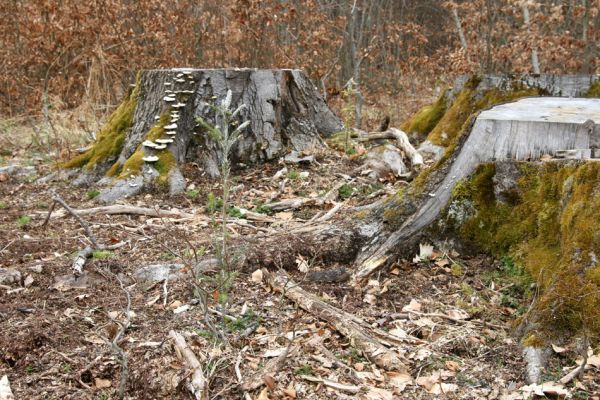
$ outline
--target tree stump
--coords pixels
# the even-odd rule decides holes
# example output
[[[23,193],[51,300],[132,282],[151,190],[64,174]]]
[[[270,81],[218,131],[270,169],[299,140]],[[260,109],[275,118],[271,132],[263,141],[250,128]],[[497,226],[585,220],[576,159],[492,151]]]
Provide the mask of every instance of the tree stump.
[[[127,97],[99,132],[95,142],[89,150],[66,163],[65,168],[80,168],[81,172],[75,180],[75,184],[90,184],[96,182],[107,185],[98,198],[105,203],[140,192],[149,183],[164,185],[173,194],[185,189],[185,181],[177,165],[192,160],[201,165],[210,177],[219,176],[220,148],[197,122],[198,116],[211,125],[215,122],[214,105],[221,101],[231,89],[233,109],[242,104],[247,106],[238,116],[239,120],[250,120],[250,124],[233,148],[230,160],[234,163],[253,163],[273,160],[290,150],[300,151],[323,145],[320,135],[328,136],[341,130],[343,125],[327,106],[313,85],[300,70],[220,69],[172,69],[142,71]]]

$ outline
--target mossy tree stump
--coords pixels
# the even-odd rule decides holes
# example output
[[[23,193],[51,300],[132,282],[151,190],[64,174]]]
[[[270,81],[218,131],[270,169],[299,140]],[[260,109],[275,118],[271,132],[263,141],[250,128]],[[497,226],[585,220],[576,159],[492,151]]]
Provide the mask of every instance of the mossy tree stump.
[[[186,161],[196,161],[211,178],[219,176],[220,148],[195,120],[199,117],[210,124],[215,120],[214,104],[220,102],[231,89],[233,109],[243,103],[247,106],[239,116],[239,120],[250,120],[250,124],[234,147],[231,157],[234,163],[255,163],[275,159],[290,150],[304,150],[322,145],[320,135],[328,136],[342,129],[342,123],[330,110],[312,84],[300,70],[222,69],[172,69],[168,70],[149,70],[140,72],[135,86],[98,134],[95,142],[89,150],[66,163],[65,168],[80,168],[81,172],[74,183],[81,184],[99,183],[107,186],[98,197],[100,201],[108,202],[137,193],[151,182],[167,187],[172,194],[184,190],[185,181],[177,165]]]

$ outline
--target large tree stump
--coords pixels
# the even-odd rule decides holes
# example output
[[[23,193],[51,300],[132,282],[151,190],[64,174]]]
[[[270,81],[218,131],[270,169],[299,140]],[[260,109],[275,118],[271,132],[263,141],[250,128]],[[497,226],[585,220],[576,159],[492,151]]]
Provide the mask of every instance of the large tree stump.
[[[142,71],[128,96],[97,135],[96,141],[87,152],[66,163],[67,168],[80,167],[82,172],[74,182],[82,184],[89,184],[97,181],[108,186],[98,198],[107,203],[136,193],[149,183],[158,183],[166,186],[172,194],[185,188],[185,182],[177,166],[187,160],[195,160],[212,178],[219,175],[220,149],[195,120],[200,117],[210,124],[215,122],[215,106],[231,89],[233,110],[242,103],[247,107],[239,116],[239,120],[250,120],[250,124],[234,147],[231,157],[233,163],[254,163],[275,159],[289,150],[301,151],[322,145],[320,135],[327,136],[342,129],[342,123],[329,109],[312,84],[300,70],[216,69],[173,69]],[[143,145],[147,140],[158,145],[158,149]]]

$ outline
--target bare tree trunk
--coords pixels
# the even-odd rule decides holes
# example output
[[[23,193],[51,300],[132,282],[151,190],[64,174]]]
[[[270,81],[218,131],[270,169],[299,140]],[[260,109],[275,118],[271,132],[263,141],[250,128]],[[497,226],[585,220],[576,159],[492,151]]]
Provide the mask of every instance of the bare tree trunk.
[[[468,44],[466,39],[458,13],[457,9],[454,6],[452,9],[452,14],[455,25],[461,44],[461,45],[465,51],[468,47]]]
[[[582,40],[585,44],[584,55],[581,70],[582,73],[586,74],[590,73],[592,68],[591,64],[592,48],[592,44],[589,38],[590,12],[591,5],[590,4],[590,0],[583,0],[585,10],[583,18],[582,36]]]
[[[540,68],[537,50],[538,49],[533,45],[531,54],[532,66],[532,73],[540,75]],[[530,32],[530,16],[528,7],[525,1],[522,5],[522,9],[524,18],[524,22],[527,28],[528,32]]]

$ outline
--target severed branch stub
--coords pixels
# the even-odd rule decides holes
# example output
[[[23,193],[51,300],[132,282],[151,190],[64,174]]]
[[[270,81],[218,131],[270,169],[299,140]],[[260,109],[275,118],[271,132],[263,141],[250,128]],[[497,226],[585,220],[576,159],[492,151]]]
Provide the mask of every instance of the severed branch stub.
[[[380,367],[392,371],[406,371],[407,367],[402,361],[400,356],[396,353],[387,348],[379,341],[364,331],[361,326],[341,310],[325,302],[316,296],[304,290],[296,283],[292,281],[284,271],[269,272],[263,268],[263,274],[266,278],[269,284],[275,291],[283,293],[287,298],[293,301],[303,309],[319,318],[331,323],[340,333],[350,339],[353,344],[357,349],[361,350],[366,357]]]

